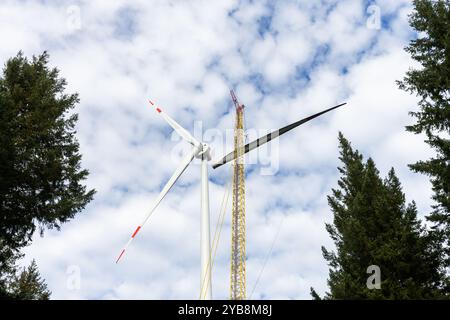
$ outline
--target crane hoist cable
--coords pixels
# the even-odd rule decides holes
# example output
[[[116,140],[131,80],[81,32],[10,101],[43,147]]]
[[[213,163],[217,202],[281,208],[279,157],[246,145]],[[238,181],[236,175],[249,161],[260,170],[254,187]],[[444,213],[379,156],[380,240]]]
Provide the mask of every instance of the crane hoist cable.
[[[279,225],[277,231],[273,240],[270,248],[267,254],[263,263],[263,265],[259,273],[252,290],[249,299],[251,299],[264,270],[269,259],[271,255],[275,244],[281,229],[282,224],[284,219],[284,216],[283,216]]]
[[[212,269],[214,265],[215,258],[219,241],[221,232],[223,226],[224,220],[226,213],[226,209],[229,201],[229,197],[231,192],[231,173],[230,177],[225,187],[224,192],[220,208],[213,240],[211,248],[212,257],[211,261],[211,265],[207,265],[210,270],[205,274],[212,273]],[[204,296],[206,292],[205,292],[204,288],[206,288],[209,280],[205,276],[202,280],[200,295],[200,300]]]

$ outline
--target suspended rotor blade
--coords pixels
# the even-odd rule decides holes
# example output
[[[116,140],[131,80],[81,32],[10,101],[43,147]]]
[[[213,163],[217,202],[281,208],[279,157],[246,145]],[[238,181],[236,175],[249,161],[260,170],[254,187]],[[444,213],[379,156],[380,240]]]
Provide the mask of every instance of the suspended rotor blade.
[[[194,146],[199,146],[200,142],[196,139],[185,129],[169,116],[158,107],[154,105],[154,103],[150,100],[149,99],[149,103],[156,108],[156,110],[171,127],[184,139]]]
[[[157,198],[151,209],[147,214],[141,224],[136,228],[131,237],[122,250],[119,256],[116,261],[116,263],[121,259],[127,248],[140,230],[144,225],[162,200],[168,192],[185,170],[198,152],[198,148],[194,148],[191,153],[186,156],[182,161],[164,187]]]
[[[343,103],[318,113],[310,116],[298,121],[279,129],[274,131],[247,144],[243,147],[244,149],[242,154],[248,153],[250,151],[272,140],[293,129],[307,122],[328,112],[338,108],[346,104],[347,103]],[[234,160],[236,158],[237,154],[236,150],[234,150],[228,154],[219,161],[212,165],[213,169],[215,169],[230,161]]]

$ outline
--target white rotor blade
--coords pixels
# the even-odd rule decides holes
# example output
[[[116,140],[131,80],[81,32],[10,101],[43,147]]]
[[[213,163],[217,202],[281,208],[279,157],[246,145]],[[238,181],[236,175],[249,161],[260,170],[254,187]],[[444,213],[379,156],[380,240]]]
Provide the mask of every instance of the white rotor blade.
[[[161,201],[165,196],[193,159],[198,152],[199,151],[197,147],[195,147],[190,154],[189,154],[184,158],[162,190],[159,195],[151,209],[147,214],[144,219],[142,223],[138,226],[127,243],[124,247],[116,261],[116,263],[119,261],[134,238],[149,218]]]
[[[156,110],[180,136],[194,146],[199,146],[200,142],[196,139],[185,129],[169,116],[165,113],[158,107],[154,105],[154,104],[150,99],[149,102],[152,106],[155,106]]]

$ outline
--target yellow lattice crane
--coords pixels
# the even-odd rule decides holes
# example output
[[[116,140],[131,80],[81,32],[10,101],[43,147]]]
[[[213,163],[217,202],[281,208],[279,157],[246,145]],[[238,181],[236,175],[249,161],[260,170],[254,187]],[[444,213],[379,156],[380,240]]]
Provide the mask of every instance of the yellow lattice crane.
[[[234,145],[235,159],[233,163],[232,194],[232,208],[231,261],[230,298],[233,300],[244,300],[246,297],[246,271],[245,267],[246,253],[246,240],[245,217],[245,179],[244,156],[244,106],[239,103],[233,90],[230,91],[236,111],[234,134]]]

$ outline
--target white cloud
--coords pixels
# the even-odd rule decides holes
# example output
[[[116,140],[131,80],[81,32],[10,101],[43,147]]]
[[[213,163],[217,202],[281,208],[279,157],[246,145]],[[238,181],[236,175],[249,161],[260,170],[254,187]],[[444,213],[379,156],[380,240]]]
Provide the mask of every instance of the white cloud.
[[[325,197],[336,184],[338,162],[337,133],[340,129],[365,156],[373,156],[383,174],[395,165],[410,199],[415,199],[423,213],[430,205],[427,178],[409,172],[407,165],[429,154],[420,137],[405,132],[403,127],[411,121],[407,113],[415,105],[416,99],[398,90],[394,81],[401,78],[412,62],[403,50],[411,31],[406,21],[410,1],[377,1],[383,15],[389,15],[389,29],[371,30],[365,27],[367,16],[363,1],[280,2],[271,7],[268,3],[244,1],[172,1],[79,1],[81,30],[71,30],[67,25],[68,14],[66,2],[3,1],[0,7],[0,60],[4,61],[22,48],[27,56],[49,50],[52,62],[69,82],[68,92],[80,92],[78,133],[84,164],[91,172],[87,185],[98,190],[95,200],[72,221],[64,225],[60,232],[47,231],[43,239],[37,236],[26,252],[26,261],[35,258],[56,299],[197,298],[199,287],[199,211],[200,207],[199,166],[195,164],[187,170],[140,233],[120,265],[113,264],[116,256],[177,165],[174,149],[180,147],[163,120],[147,104],[146,98],[153,99],[186,128],[193,131],[195,120],[203,120],[203,129],[213,128],[222,132],[233,127],[234,120],[227,88],[234,86],[240,99],[246,106],[246,127],[261,130],[274,129],[345,100],[348,105],[282,137],[277,147],[280,172],[275,176],[263,176],[254,164],[246,180],[248,277],[249,295],[280,224],[281,228],[271,256],[253,297],[309,299],[309,287],[314,286],[320,294],[326,291],[327,268],[319,246],[333,247],[323,225],[332,218]],[[218,250],[213,276],[213,293],[216,298],[228,298],[230,225],[228,213]],[[211,223],[213,232],[224,187],[211,182]],[[67,267],[80,266],[82,289],[73,291],[67,288]],[[229,168],[211,172],[213,178],[222,181],[229,176]]]

